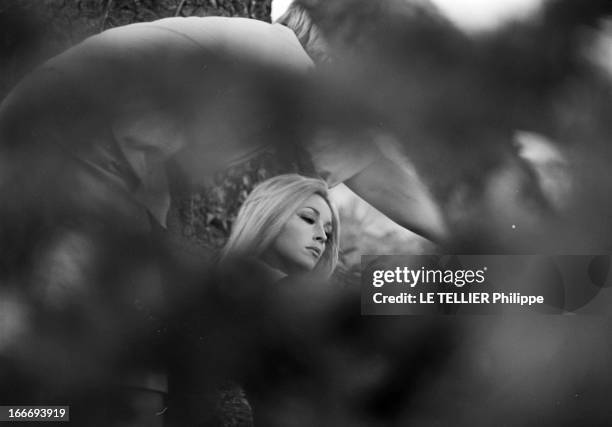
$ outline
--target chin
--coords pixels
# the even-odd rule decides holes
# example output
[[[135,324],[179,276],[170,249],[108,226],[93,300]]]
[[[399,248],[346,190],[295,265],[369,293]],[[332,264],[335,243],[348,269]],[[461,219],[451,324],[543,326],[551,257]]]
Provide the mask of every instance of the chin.
[[[303,273],[307,273],[313,271],[316,266],[319,260],[315,261],[307,260],[302,260],[298,263],[296,263],[296,270],[298,270],[302,272]]]

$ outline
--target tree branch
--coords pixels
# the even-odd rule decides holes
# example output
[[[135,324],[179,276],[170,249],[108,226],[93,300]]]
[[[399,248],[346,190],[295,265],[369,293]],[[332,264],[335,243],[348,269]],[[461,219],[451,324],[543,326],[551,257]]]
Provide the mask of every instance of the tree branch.
[[[105,24],[107,20],[112,6],[112,1],[114,0],[108,0],[107,3],[105,10],[104,16],[103,16],[100,27],[100,31],[104,31]]]
[[[186,3],[186,0],[181,0],[179,4],[176,9],[174,16],[179,16],[185,3]]]

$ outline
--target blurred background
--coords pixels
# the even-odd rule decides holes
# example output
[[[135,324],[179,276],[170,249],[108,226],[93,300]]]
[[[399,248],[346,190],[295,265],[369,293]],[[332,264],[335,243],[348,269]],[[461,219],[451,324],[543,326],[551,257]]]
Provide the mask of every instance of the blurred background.
[[[612,326],[608,280],[596,281],[599,287],[572,309],[597,304],[599,316],[574,315],[561,306],[554,315],[531,317],[439,316],[361,317],[359,300],[361,254],[488,253],[610,253],[612,130],[608,116],[612,106],[612,5],[602,0],[557,0],[543,1],[303,0],[332,47],[334,63],[320,74],[321,99],[341,98],[345,105],[330,102],[324,115],[356,130],[379,126],[393,134],[433,192],[452,228],[451,237],[442,248],[396,225],[341,185],[332,190],[341,215],[341,262],[331,284],[298,283],[272,294],[263,280],[244,271],[217,278],[209,269],[226,238],[241,202],[256,183],[280,173],[309,171],[299,159],[271,150],[216,174],[208,186],[189,186],[179,173],[173,179],[169,230],[155,230],[162,245],[117,223],[115,232],[88,226],[57,227],[43,236],[27,235],[35,219],[14,212],[15,183],[2,172],[2,239],[8,243],[18,228],[27,236],[19,251],[3,248],[0,283],[0,404],[72,404],[76,425],[153,425],[138,421],[138,405],[119,393],[119,378],[137,371],[171,370],[182,390],[168,394],[164,407],[187,411],[183,425],[249,425],[241,394],[218,397],[219,384],[231,379],[244,391],[256,426],[610,425],[612,414],[608,401],[612,387]],[[285,0],[0,0],[0,100],[36,66],[92,35],[116,26],[174,16],[241,16],[270,22],[288,7]],[[550,291],[565,296],[571,284],[560,284]],[[209,413],[222,411],[221,421],[212,421]]]

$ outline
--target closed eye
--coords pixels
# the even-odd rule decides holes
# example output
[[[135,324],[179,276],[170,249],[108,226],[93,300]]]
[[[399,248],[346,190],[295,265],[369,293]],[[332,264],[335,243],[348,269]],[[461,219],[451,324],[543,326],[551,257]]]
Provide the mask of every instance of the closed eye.
[[[301,216],[302,219],[307,223],[311,225],[315,223],[315,220],[313,218],[306,216]]]

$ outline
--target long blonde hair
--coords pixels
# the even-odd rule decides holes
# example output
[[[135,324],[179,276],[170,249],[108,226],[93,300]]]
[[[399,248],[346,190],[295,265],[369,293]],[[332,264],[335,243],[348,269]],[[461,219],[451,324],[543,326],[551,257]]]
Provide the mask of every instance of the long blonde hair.
[[[313,195],[318,195],[326,201],[332,213],[332,228],[331,237],[327,239],[325,249],[317,265],[314,270],[327,276],[331,275],[337,263],[339,242],[339,224],[337,212],[329,198],[327,185],[323,180],[305,177],[297,174],[285,174],[271,178],[257,185],[246,199],[239,211],[228,240],[221,253],[221,262],[228,258],[235,257],[261,256],[264,251],[269,248],[293,214],[297,211],[302,203]]]

